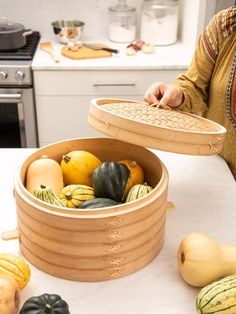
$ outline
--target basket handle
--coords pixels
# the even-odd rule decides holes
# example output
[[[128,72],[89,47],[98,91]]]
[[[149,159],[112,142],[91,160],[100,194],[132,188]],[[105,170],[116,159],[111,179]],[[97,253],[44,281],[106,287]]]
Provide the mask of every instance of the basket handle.
[[[174,209],[175,209],[175,205],[170,201],[167,201],[166,208],[166,212],[170,211]]]
[[[1,237],[4,241],[19,239],[19,233],[17,227],[15,230],[11,230],[2,232]]]

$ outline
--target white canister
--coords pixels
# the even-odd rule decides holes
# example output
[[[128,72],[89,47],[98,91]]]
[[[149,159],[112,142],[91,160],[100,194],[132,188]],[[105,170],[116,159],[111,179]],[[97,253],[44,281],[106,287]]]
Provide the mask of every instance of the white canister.
[[[141,39],[148,43],[155,45],[170,45],[175,43],[177,39],[178,26],[179,8],[179,0],[144,0],[141,10]]]

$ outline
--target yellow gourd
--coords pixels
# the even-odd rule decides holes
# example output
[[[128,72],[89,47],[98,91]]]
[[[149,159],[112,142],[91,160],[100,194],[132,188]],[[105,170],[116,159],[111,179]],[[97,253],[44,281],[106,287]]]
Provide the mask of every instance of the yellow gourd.
[[[65,155],[63,155],[61,163],[61,167],[63,174],[64,182],[66,185],[75,184],[80,184],[85,185],[92,186],[92,173],[97,167],[101,165],[101,162],[96,156],[89,152],[80,150],[75,150],[77,151],[72,151]]]
[[[58,162],[44,155],[41,158],[34,161],[29,165],[26,176],[26,188],[30,193],[34,194],[34,191],[39,189],[42,184],[50,188],[54,194],[59,195],[59,194],[64,186],[62,170]]]
[[[26,262],[21,258],[16,255],[7,253],[0,253],[0,275],[5,275],[10,276],[10,277],[15,279],[18,285],[19,289],[23,289],[28,283],[30,279],[30,270]]]
[[[20,303],[20,299],[19,288],[16,281],[11,277],[4,275],[0,275],[0,313],[3,314],[17,314],[19,309]]]
[[[193,233],[188,235],[182,240],[177,253],[178,265],[180,274],[184,280],[192,286],[201,287],[205,286],[225,276],[236,274],[236,245],[224,245],[217,242],[206,234],[200,233]]]

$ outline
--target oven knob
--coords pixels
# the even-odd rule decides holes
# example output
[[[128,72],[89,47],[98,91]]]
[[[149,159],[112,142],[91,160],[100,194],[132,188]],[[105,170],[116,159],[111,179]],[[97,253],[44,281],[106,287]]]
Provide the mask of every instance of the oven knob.
[[[6,80],[8,76],[7,72],[4,71],[0,71],[0,80]]]
[[[22,71],[17,71],[15,74],[15,79],[18,81],[22,81],[25,77],[25,73]]]

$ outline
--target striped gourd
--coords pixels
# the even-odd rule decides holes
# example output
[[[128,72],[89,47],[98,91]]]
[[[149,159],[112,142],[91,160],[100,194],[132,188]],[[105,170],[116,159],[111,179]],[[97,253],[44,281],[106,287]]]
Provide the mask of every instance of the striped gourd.
[[[11,277],[15,279],[17,283],[19,288],[22,289],[27,285],[30,279],[30,269],[28,265],[23,259],[16,255],[8,253],[1,253],[0,256],[0,274],[6,275]]]
[[[55,195],[50,188],[45,185],[41,184],[39,188],[34,191],[34,196],[35,196],[39,199],[47,203],[57,206],[61,207],[65,207],[65,205],[60,199],[60,198]]]
[[[196,304],[196,309],[199,314],[215,314],[213,313],[222,314],[236,314],[236,275],[232,275],[224,278],[218,281],[213,282],[213,283],[208,285],[201,289],[197,297]]]
[[[93,187],[87,186],[88,185],[75,184],[71,184],[73,185],[68,185],[62,189],[62,190],[59,196],[62,202],[69,208],[78,208],[84,201],[94,199],[95,197],[95,193]]]
[[[136,200],[146,195],[154,189],[146,183],[142,183],[144,184],[137,184],[132,187],[129,191],[125,202],[128,202]]]

